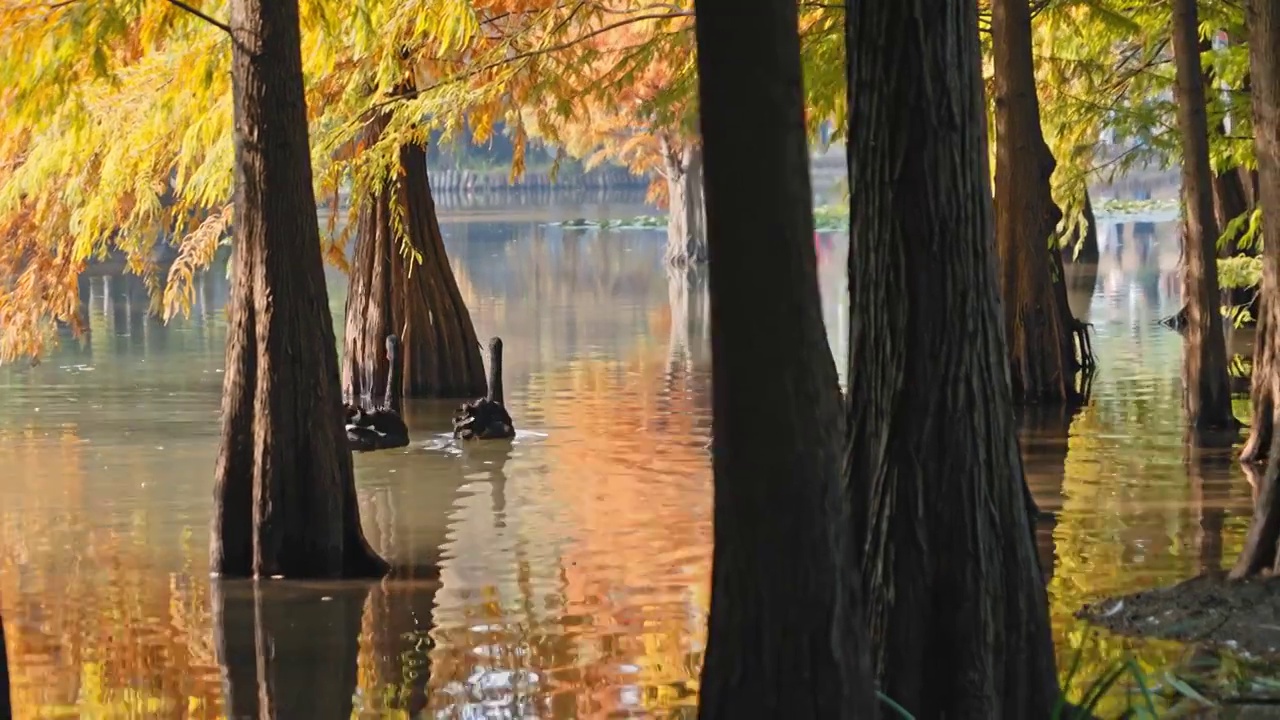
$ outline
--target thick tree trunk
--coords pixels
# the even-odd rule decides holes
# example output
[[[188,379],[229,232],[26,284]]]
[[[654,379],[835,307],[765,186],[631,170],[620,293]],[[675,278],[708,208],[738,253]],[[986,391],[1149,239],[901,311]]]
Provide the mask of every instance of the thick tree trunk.
[[[1182,185],[1185,210],[1184,267],[1184,296],[1187,318],[1184,341],[1184,368],[1188,422],[1198,430],[1231,428],[1238,424],[1232,415],[1227,374],[1227,364],[1216,262],[1217,223],[1215,219],[1208,142],[1208,127],[1200,57],[1196,0],[1174,0],[1173,39],[1176,67],[1177,116],[1183,143]]]
[[[1242,453],[1244,461],[1267,460],[1262,496],[1245,552],[1236,568],[1237,574],[1249,574],[1277,563],[1276,543],[1280,541],[1280,499],[1275,490],[1276,478],[1280,476],[1280,434],[1274,431],[1280,416],[1280,242],[1265,242],[1262,255],[1263,272],[1260,319],[1257,330],[1251,395],[1253,414],[1251,435]],[[1248,11],[1249,43],[1255,142],[1260,182],[1258,186],[1264,238],[1280,238],[1280,4],[1273,0],[1251,0]]]
[[[849,264],[851,301],[847,473],[859,538],[867,553],[862,566],[879,688],[918,718],[1048,718],[1058,693],[1045,590],[1032,541],[1026,489],[1015,430],[1002,313],[997,289],[977,16],[967,0],[942,0],[930,4],[858,2],[849,7],[850,116],[849,167],[852,208]]]
[[[714,549],[711,608],[698,715],[705,720],[771,718],[838,720],[875,717],[876,709],[860,616],[855,552],[840,499],[840,416],[837,373],[827,345],[818,287],[799,49],[797,6],[793,0],[761,0],[746,13],[737,0],[696,0],[696,33],[706,180],[713,387]]]
[[[382,574],[387,568],[366,543],[360,525],[351,458],[343,429],[335,343],[322,264],[311,172],[301,66],[297,0],[233,0],[231,7],[236,170],[234,281],[230,299],[223,404],[222,441],[217,465],[211,555],[212,571],[227,576],[329,577]]]
[[[664,137],[662,144],[664,159],[663,174],[667,181],[669,218],[667,229],[668,240],[665,258],[668,265],[679,267],[704,263],[707,259],[707,243],[705,221],[705,203],[703,181],[702,148],[692,143],[671,144]]]
[[[996,235],[1012,387],[1015,403],[1069,403],[1077,398],[1074,379],[1076,366],[1070,309],[1065,303],[1065,287],[1053,287],[1062,280],[1060,255],[1051,252],[1049,245],[1062,214],[1052,198],[1050,179],[1056,163],[1042,135],[1033,63],[1030,10],[1026,0],[992,0],[992,22],[995,76],[996,160],[994,195]]]
[[[469,398],[484,396],[486,389],[485,371],[476,332],[449,263],[437,218],[426,166],[426,154],[423,146],[405,146],[400,149],[400,176],[367,196],[368,200],[358,213],[357,244],[350,270],[342,378],[344,400],[351,403],[367,397],[382,400],[389,372],[384,341],[389,334],[397,334],[402,341],[403,387],[392,389],[402,397]],[[400,212],[410,248],[421,256],[421,264],[405,258],[400,240],[393,231],[392,216]],[[372,143],[385,127],[386,118],[378,118],[367,131]]]
[[[362,613],[371,586],[364,584],[339,587],[289,586],[263,581],[214,581],[213,589],[214,639],[223,679],[226,715],[230,718],[313,718],[317,720],[345,720],[351,717],[353,696],[357,686],[357,664]]]
[[[12,716],[9,673],[3,619],[0,617],[0,720],[11,720]]]

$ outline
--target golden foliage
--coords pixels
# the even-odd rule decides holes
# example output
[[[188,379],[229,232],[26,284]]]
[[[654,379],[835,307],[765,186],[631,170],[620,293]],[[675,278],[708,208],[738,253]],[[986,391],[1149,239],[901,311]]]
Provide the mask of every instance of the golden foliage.
[[[0,134],[0,227],[14,240],[0,249],[5,294],[0,297],[0,361],[43,352],[48,329],[58,320],[77,330],[75,274],[90,260],[119,252],[132,269],[150,280],[167,317],[182,309],[192,278],[207,258],[233,185],[229,37],[219,27],[170,3],[127,0],[39,4],[20,0],[0,0],[0,36],[8,55],[0,65],[0,100],[6,109]],[[302,49],[317,197],[348,195],[345,216],[332,213],[325,255],[340,266],[355,212],[370,194],[399,174],[399,147],[427,142],[433,131],[485,143],[503,122],[515,145],[512,180],[523,173],[525,150],[536,137],[594,165],[611,159],[641,174],[662,167],[661,139],[676,148],[696,139],[696,85],[691,1],[644,6],[616,0],[362,0],[341,13],[319,0],[301,0]],[[839,12],[826,7],[804,10],[806,29],[816,28],[824,56],[831,54]],[[163,289],[152,260],[157,243],[179,243],[180,265],[170,271]],[[817,84],[829,98],[813,102],[812,122],[843,107],[830,72]],[[226,0],[189,3],[202,15],[225,19]],[[376,119],[386,126],[372,139],[364,130]]]
[[[234,205],[228,204],[208,216],[196,230],[186,236],[179,245],[177,257],[170,268],[168,280],[163,292],[163,304],[166,321],[179,313],[188,315],[194,300],[194,286],[195,274],[212,263],[225,231],[232,221],[234,213]]]

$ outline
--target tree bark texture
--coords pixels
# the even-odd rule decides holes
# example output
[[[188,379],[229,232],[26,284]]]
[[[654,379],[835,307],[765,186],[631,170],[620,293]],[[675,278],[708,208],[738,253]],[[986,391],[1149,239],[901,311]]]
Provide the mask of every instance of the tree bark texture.
[[[971,2],[957,0],[921,4],[861,0],[850,4],[848,19],[850,113],[849,169],[852,211],[849,259],[850,317],[847,474],[858,538],[864,543],[863,575],[874,664],[880,690],[918,718],[1046,718],[1058,695],[1047,602],[1032,537],[1027,494],[1015,429],[1003,318],[997,286],[977,16]]]
[[[427,170],[424,146],[405,146],[400,149],[400,176],[367,196],[368,200],[358,213],[357,236],[347,300],[342,377],[344,400],[357,404],[363,398],[382,399],[389,371],[385,348],[386,336],[396,333],[401,339],[404,387],[392,389],[402,397],[429,398],[474,398],[486,394],[485,372],[476,331],[450,266],[439,225]],[[392,228],[393,211],[399,213],[410,248],[421,256],[420,264],[405,256]],[[386,117],[376,118],[366,131],[369,143],[375,142],[385,127]]]
[[[664,163],[663,173],[668,186],[669,216],[667,230],[668,240],[665,258],[668,265],[678,267],[700,264],[707,262],[707,248],[702,148],[693,143],[670,143],[664,137],[662,144]]]
[[[1217,224],[1215,218],[1208,141],[1208,126],[1200,56],[1196,0],[1173,0],[1173,44],[1176,68],[1177,119],[1183,143],[1182,184],[1184,207],[1184,300],[1187,318],[1184,340],[1184,369],[1188,422],[1197,430],[1224,429],[1237,425],[1231,410],[1227,371],[1227,363],[1216,261]]]
[[[364,583],[339,587],[295,586],[256,580],[252,581],[215,581],[213,588],[215,645],[223,678],[225,713],[232,720],[271,720],[277,718],[312,718],[316,720],[347,720],[353,711],[352,699],[357,686],[357,664],[362,615],[370,586]]]
[[[11,720],[12,716],[10,682],[6,643],[3,622],[3,618],[0,618],[0,720]]]
[[[230,576],[332,577],[383,573],[387,567],[368,545],[361,531],[351,458],[343,428],[335,343],[322,264],[311,172],[301,66],[297,0],[234,0],[231,6],[236,175],[233,285],[229,302],[229,330],[224,384],[221,445],[217,465],[210,563],[215,573]]]
[[[713,386],[714,545],[711,608],[698,714],[704,720],[871,718],[877,715],[860,617],[856,567],[839,485],[841,420],[838,379],[822,319],[815,255],[796,4],[793,0],[761,0],[746,13],[736,0],[695,0],[696,32],[706,193]]]
[[[1277,490],[1277,480],[1280,476],[1280,436],[1275,430],[1280,413],[1280,300],[1280,242],[1264,242],[1261,317],[1258,325],[1251,394],[1253,411],[1252,432],[1241,456],[1247,461],[1266,459],[1266,468],[1262,476],[1253,522],[1247,535],[1245,547],[1232,573],[1235,578],[1251,575],[1267,570],[1280,571],[1280,494]],[[1280,0],[1251,0],[1248,7],[1249,45],[1255,142],[1260,182],[1258,186],[1264,238],[1280,238]]]
[[[1075,400],[1075,359],[1070,308],[1065,304],[1065,287],[1054,287],[1062,281],[1061,260],[1048,246],[1063,215],[1052,199],[1050,179],[1056,163],[1042,135],[1033,63],[1030,9],[1026,0],[992,0],[992,29],[995,75],[996,165],[994,188],[996,238],[1013,395],[1016,403],[1066,403]]]

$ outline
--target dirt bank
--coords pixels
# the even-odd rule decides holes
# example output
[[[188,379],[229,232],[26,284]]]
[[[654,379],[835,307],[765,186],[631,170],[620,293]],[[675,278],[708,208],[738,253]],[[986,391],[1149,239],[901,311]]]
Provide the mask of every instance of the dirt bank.
[[[1108,599],[1084,606],[1076,616],[1121,634],[1182,641],[1223,648],[1247,658],[1280,662],[1280,577],[1227,583],[1223,572],[1196,577],[1175,585]]]

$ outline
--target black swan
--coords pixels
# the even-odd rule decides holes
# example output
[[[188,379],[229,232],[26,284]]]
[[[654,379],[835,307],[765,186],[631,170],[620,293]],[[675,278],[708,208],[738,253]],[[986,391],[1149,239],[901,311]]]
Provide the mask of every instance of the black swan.
[[[515,433],[512,419],[504,407],[502,379],[502,340],[494,336],[489,343],[490,367],[487,396],[461,405],[454,416],[454,437],[465,440],[478,439],[484,440],[495,439],[508,439],[514,437]]]
[[[399,338],[393,334],[386,338],[386,352],[390,368],[382,406],[368,411],[349,404],[344,406],[344,411],[348,444],[352,450],[365,451],[403,447],[409,444],[408,429],[400,415],[400,404],[398,390],[401,384],[403,370],[399,361]]]

